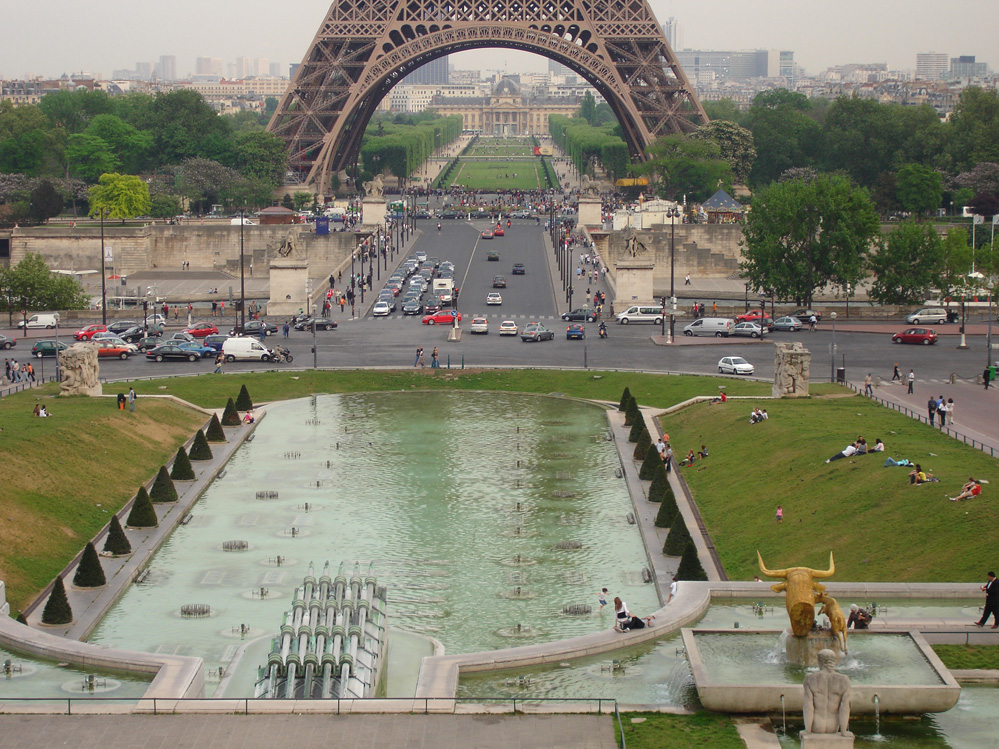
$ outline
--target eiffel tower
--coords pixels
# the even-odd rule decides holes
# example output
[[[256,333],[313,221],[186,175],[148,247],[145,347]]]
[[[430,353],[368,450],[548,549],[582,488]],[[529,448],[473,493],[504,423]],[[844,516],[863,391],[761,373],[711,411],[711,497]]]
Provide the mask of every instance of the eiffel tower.
[[[510,48],[534,53],[567,65],[596,88],[617,116],[633,159],[642,159],[645,147],[664,134],[690,131],[708,119],[646,0],[335,0],[272,118],[267,129],[287,142],[290,169],[307,177],[305,182],[322,194],[328,194],[332,174],[354,168],[365,127],[380,101],[410,72],[444,54],[479,48]]]

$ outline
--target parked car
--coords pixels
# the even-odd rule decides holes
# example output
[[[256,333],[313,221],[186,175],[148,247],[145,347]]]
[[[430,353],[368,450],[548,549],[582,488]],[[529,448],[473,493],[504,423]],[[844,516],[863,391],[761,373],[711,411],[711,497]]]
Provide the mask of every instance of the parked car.
[[[327,318],[309,316],[297,321],[294,326],[294,330],[305,331],[311,331],[312,327],[312,321],[315,320],[316,330],[332,330],[338,327],[337,322]]]
[[[526,270],[525,265],[522,263],[515,263],[512,267],[512,275],[526,275]]]
[[[245,326],[245,330],[241,332],[245,335],[259,337],[262,330],[266,336],[277,334],[277,327],[262,320],[247,320]],[[230,332],[230,336],[235,336],[241,333],[237,324]]]
[[[595,311],[587,307],[582,307],[562,314],[561,317],[563,321],[578,321],[595,322],[597,318],[597,315]]]
[[[911,325],[918,325],[922,323],[939,323],[941,324],[949,322],[947,310],[941,307],[926,307],[909,314],[905,316],[905,321]]]
[[[486,301],[486,305],[501,305],[503,301],[501,294],[498,292],[491,292],[487,294]]]
[[[126,320],[124,321],[116,321],[107,326],[109,331],[118,335],[120,335],[131,328],[139,326],[139,323],[134,321]]]
[[[428,315],[422,318],[422,323],[430,325],[439,324],[452,324],[455,319],[460,323],[462,318],[461,314],[455,311],[451,311],[445,312],[441,311],[434,314]]]
[[[773,329],[778,331],[795,332],[800,331],[803,326],[802,321],[793,316],[783,316],[774,321]]]
[[[498,275],[493,277],[492,286],[494,288],[506,288],[507,284],[505,277],[501,275]]]
[[[520,335],[522,340],[526,342],[531,341],[554,340],[554,332],[539,323],[532,322],[525,326]]]
[[[758,310],[750,310],[750,311],[740,315],[735,318],[736,323],[747,322],[759,323],[762,318],[768,330],[773,330],[774,324],[772,318],[764,313],[762,313]]]
[[[937,342],[937,334],[932,329],[922,328],[910,328],[902,332],[894,334],[892,338],[893,343],[899,344],[904,343],[931,345]]]
[[[484,240],[491,240],[494,238],[494,234],[493,230],[483,230],[480,234],[480,238]]]
[[[822,321],[822,314],[812,309],[805,308],[792,313],[792,316],[797,318],[804,323],[808,324],[810,320],[810,317],[814,315],[817,323]]]
[[[517,335],[519,331],[516,322],[512,320],[505,320],[500,323],[499,330],[499,336],[510,335]]]
[[[684,327],[683,332],[685,336],[704,336],[727,337],[731,334],[735,324],[733,320],[729,318],[723,318],[705,317],[696,320]]]
[[[145,354],[147,361],[152,361],[161,362],[169,360],[186,360],[192,362],[198,361],[201,357],[198,352],[185,349],[178,344],[181,342],[170,342],[161,345],[147,351]]]
[[[721,358],[717,364],[719,373],[727,373],[743,375],[751,375],[755,372],[754,367],[743,358],[738,356],[730,356]]]
[[[12,338],[8,338],[7,336],[0,334],[0,349],[9,349],[16,346],[16,339]]]
[[[47,340],[36,341],[32,348],[31,354],[37,358],[55,356],[57,351],[64,351],[69,345],[61,341]]]
[[[96,333],[108,332],[108,328],[102,324],[92,324],[84,327],[74,333],[74,338],[76,341],[91,340]]]
[[[211,323],[206,322],[202,322],[185,329],[184,331],[196,338],[203,338],[209,335],[217,334],[219,332],[217,326]]]
[[[470,332],[474,334],[488,334],[488,320],[484,317],[474,317],[471,322],[470,328]]]
[[[766,334],[766,330],[760,326],[757,322],[738,322],[734,327],[731,334],[735,336],[742,336],[754,338],[761,338]]]
[[[566,340],[578,339],[581,340],[585,338],[585,329],[582,323],[570,323],[566,329]]]

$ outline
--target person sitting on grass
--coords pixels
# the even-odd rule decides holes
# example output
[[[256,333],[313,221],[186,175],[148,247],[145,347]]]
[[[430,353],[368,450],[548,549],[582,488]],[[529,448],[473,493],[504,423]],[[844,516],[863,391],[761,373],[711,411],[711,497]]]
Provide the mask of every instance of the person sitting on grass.
[[[940,480],[934,476],[930,475],[923,471],[920,464],[915,464],[914,470],[909,473],[909,483],[917,485],[929,482],[936,482]]]
[[[708,451],[706,445],[702,444],[700,450],[697,455],[702,460],[708,457]]]
[[[692,465],[696,458],[693,450],[692,449],[688,451],[688,455],[681,461],[680,466],[683,467]]]
[[[758,423],[763,420],[763,415],[760,409],[756,406],[751,413],[749,424],[754,424]]]
[[[726,394],[723,390],[718,397],[714,398],[711,402],[712,404],[719,403],[724,403],[728,400]]]
[[[884,444],[880,438],[876,438],[875,445],[871,448],[871,452],[884,452],[885,448]]]
[[[862,436],[858,436],[856,441],[857,453],[855,454],[860,455],[867,454],[868,450],[867,442]]]
[[[969,477],[968,482],[963,485],[961,493],[954,497],[948,498],[952,501],[957,501],[977,497],[981,492],[981,484],[972,477]]]

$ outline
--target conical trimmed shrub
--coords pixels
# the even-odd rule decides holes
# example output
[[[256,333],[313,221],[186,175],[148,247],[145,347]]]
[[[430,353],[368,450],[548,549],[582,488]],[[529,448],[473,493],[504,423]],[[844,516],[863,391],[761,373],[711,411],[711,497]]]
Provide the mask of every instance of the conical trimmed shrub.
[[[240,426],[242,422],[236,407],[232,398],[229,398],[224,411],[221,421],[223,426]]]
[[[186,481],[194,480],[196,477],[188,455],[183,446],[180,446],[177,453],[170,475],[171,478],[175,481],[181,480]]]
[[[625,387],[621,399],[619,403],[618,410],[622,412],[626,411],[629,402],[632,396],[628,387]]]
[[[633,396],[629,401],[625,411],[625,426],[629,426],[633,425],[634,421],[641,418],[640,413],[636,399]]]
[[[682,516],[676,503],[672,492],[670,491],[664,494],[657,513],[654,523],[655,527],[670,528],[679,525],[685,526]],[[670,535],[673,536],[672,529]]]
[[[98,555],[92,543],[88,543],[84,550],[73,581],[74,586],[84,588],[94,588],[104,586],[106,582],[106,578]]]
[[[636,460],[644,460],[649,449],[652,445],[651,437],[648,432],[647,428],[644,428],[638,438],[633,454],[633,458]]]
[[[155,527],[159,524],[155,511],[149,496],[144,487],[140,487],[125,525],[135,528],[142,528]]]
[[[644,459],[639,472],[639,478],[643,480],[652,480],[656,474],[656,468],[662,466],[661,456],[656,446],[650,443],[646,450]]]
[[[631,426],[631,430],[629,434],[629,442],[636,443],[639,439],[644,431],[647,431],[644,418],[639,414],[633,422]]]
[[[693,543],[688,529],[681,516],[671,524],[669,533],[663,548],[664,555],[671,556],[681,556],[687,545]]]
[[[698,557],[695,545],[691,542],[683,552],[680,563],[677,570],[677,580],[704,581],[708,579],[705,571]]]
[[[213,454],[203,431],[199,430],[195,436],[189,455],[191,460],[203,461],[212,460]]]
[[[206,437],[209,442],[220,443],[228,442],[217,414],[213,414],[206,432]]]
[[[14,619],[19,623],[25,625],[29,624],[28,623],[23,613],[18,613],[17,617]]]
[[[52,625],[59,625],[71,623],[73,619],[72,611],[66,593],[62,577],[58,576],[55,581],[54,587],[42,613],[42,623]]]
[[[112,518],[109,530],[103,550],[116,556],[120,556],[128,554],[132,551],[130,544],[118,518],[115,514]]]
[[[167,503],[176,502],[179,498],[175,487],[166,467],[162,465],[153,484],[149,495],[152,502],[159,503]]]
[[[235,402],[236,409],[240,411],[247,411],[253,409],[253,404],[245,384],[243,384]]]
[[[659,461],[659,466],[653,469],[652,480],[649,490],[648,497],[648,501],[657,503],[662,501],[668,486],[668,477],[661,461]]]

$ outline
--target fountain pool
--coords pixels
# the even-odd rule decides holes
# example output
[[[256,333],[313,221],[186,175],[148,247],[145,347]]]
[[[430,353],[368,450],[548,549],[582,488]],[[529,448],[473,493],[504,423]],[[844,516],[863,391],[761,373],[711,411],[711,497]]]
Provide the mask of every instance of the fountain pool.
[[[74,665],[62,664],[32,656],[23,656],[15,652],[0,649],[0,702],[9,699],[64,699],[97,698],[129,701],[142,697],[153,677],[144,678],[140,675],[90,669]],[[11,661],[9,673],[5,667],[7,661]]]
[[[647,558],[638,530],[626,521],[632,505],[623,481],[614,476],[620,462],[602,408],[566,399],[499,393],[422,392],[319,396],[272,405],[250,441],[241,447],[192,510],[191,521],[177,528],[152,561],[144,584],[132,586],[93,633],[90,641],[114,647],[203,657],[209,675],[226,668],[241,646],[276,633],[310,562],[374,562],[379,583],[388,587],[388,625],[438,639],[450,653],[497,649],[566,638],[611,626],[606,616],[597,614],[596,593],[605,585],[638,612],[652,612],[660,606],[655,586],[642,582]],[[225,696],[252,696],[254,677],[247,676],[226,685]],[[183,619],[178,612],[186,604],[209,604],[210,616]]]

